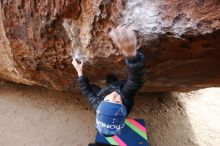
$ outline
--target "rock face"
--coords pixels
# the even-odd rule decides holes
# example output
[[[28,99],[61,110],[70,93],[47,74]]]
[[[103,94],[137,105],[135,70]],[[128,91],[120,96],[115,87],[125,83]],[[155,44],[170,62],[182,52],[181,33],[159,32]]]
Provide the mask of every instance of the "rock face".
[[[0,77],[3,79],[30,85],[38,85],[61,90],[75,90],[77,85],[75,81],[77,77],[74,69],[71,64],[71,60],[72,56],[85,60],[84,73],[89,77],[92,82],[102,84],[106,75],[110,73],[114,73],[122,79],[126,78],[127,73],[121,53],[111,42],[107,34],[110,29],[120,24],[129,24],[134,26],[137,32],[139,49],[145,54],[147,70],[146,83],[141,91],[148,92],[171,91],[183,91],[215,86],[220,86],[220,0],[211,0],[207,1],[201,0],[141,0],[137,1],[133,0],[122,1],[110,0],[95,0],[95,1],[83,0],[1,0],[0,17]]]

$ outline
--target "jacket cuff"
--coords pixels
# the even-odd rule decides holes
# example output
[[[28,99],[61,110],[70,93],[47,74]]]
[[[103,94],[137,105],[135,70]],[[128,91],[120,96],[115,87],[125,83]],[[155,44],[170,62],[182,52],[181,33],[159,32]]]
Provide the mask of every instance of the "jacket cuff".
[[[126,60],[128,60],[129,63],[135,63],[141,61],[142,57],[143,59],[143,54],[137,50],[136,56],[135,56],[131,58],[132,57],[127,57]]]
[[[77,80],[78,82],[82,82],[88,79],[87,78],[87,77],[83,75],[82,75],[80,76],[79,76]]]
[[[137,53],[135,57],[133,58],[126,58],[126,60],[125,60],[127,65],[128,65],[129,68],[135,68],[140,67],[144,65],[144,56],[141,52],[137,51]]]

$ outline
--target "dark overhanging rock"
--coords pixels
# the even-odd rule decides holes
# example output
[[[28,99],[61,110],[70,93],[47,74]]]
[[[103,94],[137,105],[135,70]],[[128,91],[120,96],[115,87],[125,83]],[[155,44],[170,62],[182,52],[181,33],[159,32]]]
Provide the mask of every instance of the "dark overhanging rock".
[[[131,0],[123,1],[97,0],[96,2],[84,0],[66,0],[62,1],[54,0],[47,0],[43,2],[30,1],[15,0],[13,1],[1,1],[0,30],[0,75],[3,79],[30,85],[38,85],[61,90],[76,90],[76,74],[71,64],[71,56],[72,48],[74,48],[73,53],[75,57],[84,59],[87,63],[85,65],[85,74],[95,83],[102,84],[105,77],[109,72],[118,75],[121,79],[125,79],[127,75],[126,67],[120,52],[112,44],[107,35],[109,29],[116,26],[121,23],[132,24],[135,28],[137,32],[140,49],[145,54],[147,67],[146,82],[142,90],[146,92],[171,91],[185,91],[208,87],[220,86],[220,44],[220,3],[218,0],[202,1],[194,1],[190,0],[186,1],[135,1]]]

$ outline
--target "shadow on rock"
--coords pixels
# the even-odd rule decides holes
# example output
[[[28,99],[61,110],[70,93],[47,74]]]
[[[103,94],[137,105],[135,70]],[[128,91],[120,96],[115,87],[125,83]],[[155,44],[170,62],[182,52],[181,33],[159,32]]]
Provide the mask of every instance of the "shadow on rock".
[[[178,94],[168,93],[156,93],[146,94],[140,93],[136,98],[136,104],[130,116],[130,117],[135,118],[143,118],[147,124],[147,131],[149,143],[150,145],[163,146],[186,146],[184,145],[191,146],[198,146],[189,118],[185,111],[184,104],[179,99]]]

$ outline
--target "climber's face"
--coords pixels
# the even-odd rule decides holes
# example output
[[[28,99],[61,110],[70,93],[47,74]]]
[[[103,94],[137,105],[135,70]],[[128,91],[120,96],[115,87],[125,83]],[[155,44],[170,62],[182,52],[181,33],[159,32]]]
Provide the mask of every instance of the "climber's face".
[[[115,103],[120,104],[122,104],[122,100],[120,95],[115,91],[107,95],[104,99],[104,101]]]

